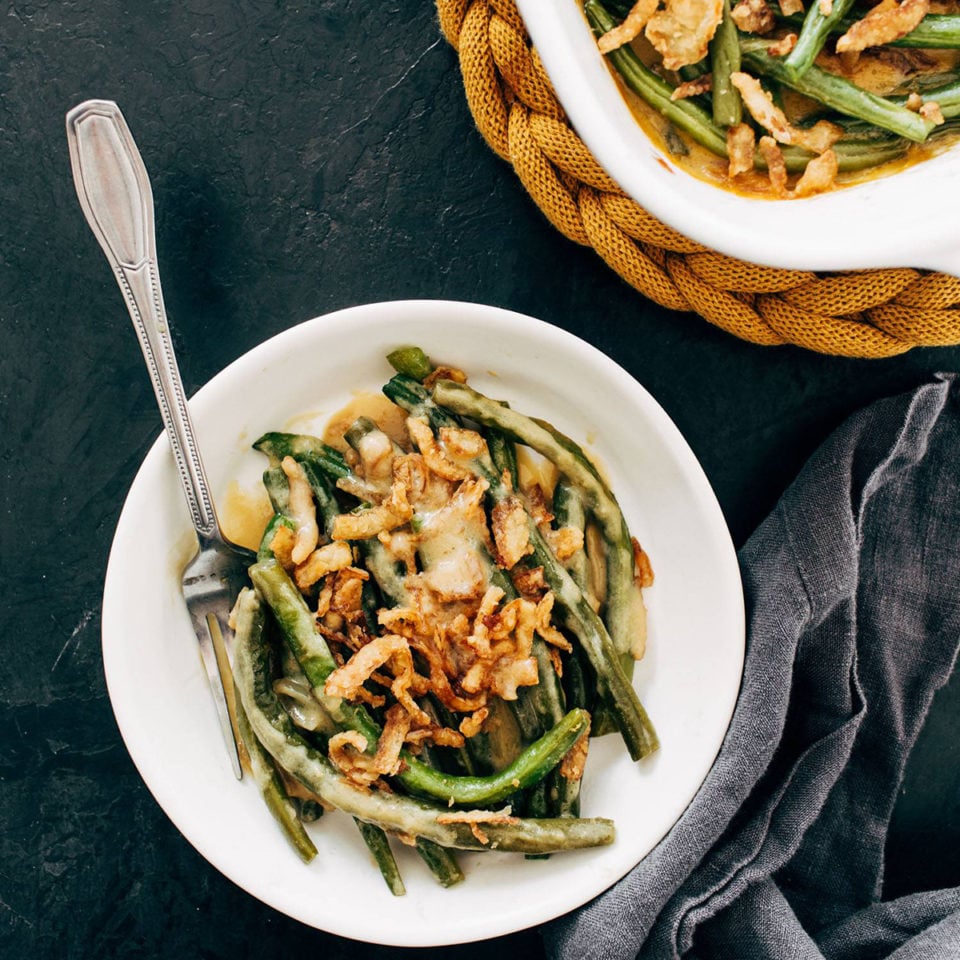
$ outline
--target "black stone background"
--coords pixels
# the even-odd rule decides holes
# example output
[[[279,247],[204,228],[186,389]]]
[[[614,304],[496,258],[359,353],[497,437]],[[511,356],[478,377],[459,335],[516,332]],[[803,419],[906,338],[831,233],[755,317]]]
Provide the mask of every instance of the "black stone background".
[[[678,315],[652,306],[610,272],[593,252],[573,246],[549,226],[510,171],[481,141],[465,104],[455,56],[442,39],[431,2],[213,0],[9,0],[0,5],[0,299],[3,495],[2,579],[5,596],[0,646],[0,956],[242,958],[305,951],[328,958],[489,957],[490,944],[407,951],[358,944],[309,929],[258,903],[210,867],[180,836],[144,787],[124,750],[106,696],[99,649],[101,588],[113,527],[138,465],[160,428],[155,403],[118,288],[78,208],[68,168],[63,116],[72,105],[91,96],[117,100],[125,112],[152,176],[167,304],[188,390],[193,392],[231,360],[278,331],[317,314],[361,302],[414,297],[477,300],[525,312],[577,333],[615,358],[652,392],[683,431],[712,481],[738,546],[760,521],[811,451],[850,412],[873,398],[915,385],[935,369],[960,369],[960,349],[918,350],[885,362],[837,359],[789,348],[759,348],[731,338],[693,315]],[[887,882],[889,895],[960,882],[960,754],[955,733],[960,717],[960,683],[937,699],[896,811]],[[495,944],[503,959],[542,955],[538,934],[528,930]]]

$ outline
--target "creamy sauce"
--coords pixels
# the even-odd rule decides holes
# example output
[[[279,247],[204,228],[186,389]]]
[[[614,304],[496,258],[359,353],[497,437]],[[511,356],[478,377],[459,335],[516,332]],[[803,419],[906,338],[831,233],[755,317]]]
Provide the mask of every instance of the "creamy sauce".
[[[777,199],[766,172],[761,170],[748,171],[731,180],[727,173],[727,159],[714,154],[675,129],[663,116],[625,86],[619,75],[611,66],[611,71],[624,98],[642,129],[677,167],[697,178],[740,195],[757,198]],[[891,61],[883,61],[864,53],[853,71],[845,70],[838,56],[824,53],[817,60],[818,65],[880,95],[888,95],[904,81],[904,75]],[[925,144],[909,144],[904,155],[870,168],[839,173],[836,186],[843,187],[890,175],[944,152],[957,142],[960,132],[952,132],[939,136],[935,135]],[[933,76],[956,71],[960,62],[960,50],[923,50],[923,56],[931,62],[922,72]],[[788,114],[798,118],[810,109],[811,101],[787,90],[784,99]],[[639,57],[649,65],[655,55],[642,37],[632,44]],[[679,137],[688,153],[682,155],[670,150],[670,142]],[[930,12],[956,12],[957,4],[938,4]],[[920,52],[901,48],[900,53],[908,54]],[[791,175],[789,183],[794,184],[798,175]]]
[[[521,490],[526,490],[536,484],[548,497],[552,492],[559,476],[559,472],[555,464],[538,454],[530,448],[517,444],[517,461],[519,482]]]
[[[392,476],[393,447],[389,437],[378,431],[371,431],[360,438],[357,444],[357,451],[363,465],[366,480],[379,487],[389,488]]]
[[[396,569],[395,560],[389,549],[371,550],[364,559],[364,563],[375,579],[396,602],[401,605],[410,605],[411,599],[404,578]]]
[[[273,510],[268,497],[261,484],[253,491],[242,489],[234,480],[228,488],[226,495],[220,505],[219,519],[223,533],[230,540],[249,549],[256,550],[259,546],[263,531],[273,514]]]
[[[418,550],[427,580],[432,588],[452,598],[468,598],[476,595],[478,586],[487,580],[478,552],[479,545],[484,542],[484,532],[475,511],[465,512],[455,500],[438,510],[417,515],[419,540]]]
[[[344,451],[347,445],[343,438],[344,433],[358,417],[365,416],[377,423],[389,437],[402,445],[407,442],[405,428],[406,412],[394,404],[385,395],[364,391],[357,391],[349,403],[330,417],[324,428],[322,439],[331,446]]]

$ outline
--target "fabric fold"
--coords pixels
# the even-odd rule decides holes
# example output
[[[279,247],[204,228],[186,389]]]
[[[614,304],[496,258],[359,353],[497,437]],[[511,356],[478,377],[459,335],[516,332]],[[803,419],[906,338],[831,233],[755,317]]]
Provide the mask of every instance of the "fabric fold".
[[[566,958],[679,958],[695,947],[696,958],[824,958],[848,960],[893,956],[922,940],[926,958],[957,957],[956,940],[942,953],[930,952],[953,931],[956,910],[948,893],[922,894],[902,904],[880,905],[885,838],[904,767],[936,691],[951,676],[960,642],[960,385],[953,375],[940,375],[912,393],[881,401],[852,417],[817,452],[739,554],[747,606],[747,654],[740,698],[719,756],[696,799],[664,840],[621,882],[580,910],[548,926],[544,936],[551,956]],[[876,953],[880,928],[884,953]]]

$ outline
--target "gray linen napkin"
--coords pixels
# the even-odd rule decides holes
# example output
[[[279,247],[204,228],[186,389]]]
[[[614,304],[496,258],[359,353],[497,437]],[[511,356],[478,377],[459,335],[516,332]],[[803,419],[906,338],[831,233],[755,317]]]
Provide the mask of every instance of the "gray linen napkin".
[[[720,755],[699,794],[666,838],[627,877],[587,906],[547,927],[544,938],[551,956],[576,960],[679,957],[790,960],[863,960],[960,958],[960,887],[881,902],[884,841],[903,770],[934,693],[951,676],[960,637],[960,379],[942,374],[913,393],[879,402],[851,418],[818,452],[740,553],[748,616],[747,658],[740,698]]]

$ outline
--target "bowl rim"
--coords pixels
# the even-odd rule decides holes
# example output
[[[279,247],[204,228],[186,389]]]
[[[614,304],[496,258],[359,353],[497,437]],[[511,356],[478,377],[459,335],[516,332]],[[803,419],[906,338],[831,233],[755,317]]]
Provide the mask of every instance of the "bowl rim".
[[[886,175],[800,200],[763,199],[743,196],[699,179],[679,166],[646,135],[634,118],[597,46],[578,0],[544,3],[540,0],[516,0],[531,39],[573,127],[594,157],[624,192],[653,215],[688,238],[721,253],[756,264],[792,270],[834,271],[890,267],[913,267],[939,270],[960,275],[960,245],[955,224],[960,221],[960,154],[955,144],[937,155]],[[923,203],[923,196],[936,196],[936,204]]]
[[[481,869],[458,890],[442,891],[442,903],[461,921],[453,933],[446,919],[439,938],[428,917],[429,897],[408,895],[409,921],[398,927],[388,919],[393,902],[381,903],[380,920],[357,916],[345,909],[317,913],[314,899],[307,908],[289,890],[297,882],[299,862],[289,864],[295,875],[288,883],[250,872],[233,833],[227,846],[208,814],[198,820],[200,789],[232,790],[237,788],[211,712],[209,724],[197,725],[193,755],[205,761],[189,791],[175,775],[189,761],[176,758],[173,773],[164,767],[163,737],[148,697],[167,695],[171,679],[150,672],[150,686],[144,687],[143,647],[129,642],[130,609],[142,610],[129,584],[156,571],[153,566],[137,571],[130,552],[157,554],[151,560],[165,569],[165,592],[153,602],[157,608],[176,606],[179,583],[165,548],[181,541],[190,526],[165,436],[161,434],[148,452],[124,503],[109,558],[103,601],[102,646],[108,693],[124,742],[145,784],[183,835],[210,863],[249,893],[278,910],[315,927],[355,939],[400,946],[434,946],[483,939],[520,930],[575,908],[622,877],[654,844],[638,858],[604,869],[598,861],[567,854],[579,883],[551,886],[551,895],[531,905],[512,905],[494,919],[476,915],[471,884],[483,879]],[[725,628],[717,633],[735,648],[736,656],[724,665],[726,681],[716,697],[723,719],[709,740],[712,756],[697,772],[696,785],[686,803],[700,789],[726,734],[739,692],[745,642],[744,599],[736,556],[722,512],[699,462],[673,422],[642,385],[610,357],[562,328],[501,308],[442,300],[412,300],[370,304],[338,310],[290,328],[250,349],[213,378],[190,401],[201,442],[216,427],[216,449],[249,448],[249,414],[229,409],[239,436],[222,429],[223,404],[236,397],[240,382],[245,395],[255,395],[259,377],[274,383],[286,372],[281,362],[303,366],[303,347],[308,343],[323,345],[346,323],[359,343],[370,326],[404,330],[403,323],[415,319],[449,329],[453,318],[472,317],[485,338],[520,327],[537,333],[545,342],[564,344],[563,372],[598,363],[605,380],[596,386],[603,398],[628,385],[658,437],[663,437],[696,498],[691,505],[709,521],[698,529],[697,547],[721,562],[710,569],[724,600]],[[184,609],[176,614],[185,625],[184,651],[162,624],[156,630],[166,635],[153,654],[155,659],[175,658],[169,670],[178,682],[177,696],[187,698],[189,719],[203,719],[201,702],[209,698]],[[237,801],[237,809],[254,803],[254,820],[238,825],[257,835],[274,827],[248,783],[247,799]],[[162,550],[142,551],[143,530],[163,529]],[[215,490],[222,489],[222,473],[232,477],[227,466],[207,464]],[[276,851],[287,868],[282,838],[267,843],[271,870]],[[682,815],[684,806],[671,813],[671,825]],[[147,509],[155,526],[142,526]],[[320,836],[335,825],[321,823]],[[322,376],[322,365],[309,374]],[[524,365],[535,359],[522,355]]]

